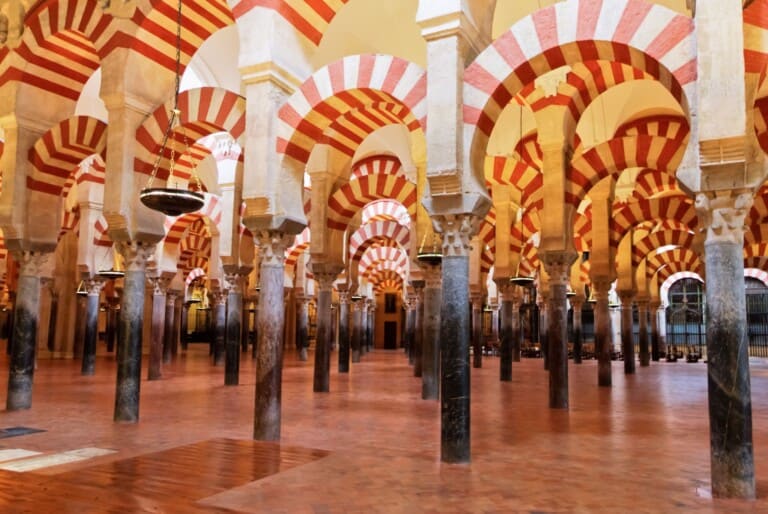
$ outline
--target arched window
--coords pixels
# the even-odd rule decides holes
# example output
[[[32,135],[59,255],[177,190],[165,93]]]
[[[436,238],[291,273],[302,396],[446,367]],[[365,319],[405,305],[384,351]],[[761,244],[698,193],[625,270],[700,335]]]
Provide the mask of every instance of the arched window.
[[[670,302],[666,312],[667,361],[673,361],[684,356],[688,362],[695,362],[706,355],[706,330],[704,285],[699,281],[692,278],[684,278],[674,283],[670,288],[668,297]]]

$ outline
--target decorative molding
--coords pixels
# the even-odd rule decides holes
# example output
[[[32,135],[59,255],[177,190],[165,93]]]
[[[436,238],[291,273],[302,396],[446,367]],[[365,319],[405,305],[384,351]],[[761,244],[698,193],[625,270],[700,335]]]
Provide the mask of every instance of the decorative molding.
[[[284,267],[285,257],[286,250],[292,245],[296,235],[286,233],[281,231],[263,230],[253,235],[256,243],[260,249],[259,255],[260,265],[263,267]]]
[[[695,206],[701,227],[706,231],[705,245],[711,243],[730,243],[743,245],[745,229],[744,225],[745,219],[753,203],[754,198],[751,192],[742,191],[727,194],[707,193],[700,193],[696,195]]]

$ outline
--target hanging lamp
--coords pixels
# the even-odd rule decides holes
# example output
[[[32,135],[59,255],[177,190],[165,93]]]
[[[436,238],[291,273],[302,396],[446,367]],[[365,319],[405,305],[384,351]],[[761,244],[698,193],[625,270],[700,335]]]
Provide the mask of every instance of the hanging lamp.
[[[88,294],[87,290],[84,284],[84,280],[81,280],[76,290],[75,294],[79,296],[87,296]]]
[[[196,172],[196,167],[190,155],[192,175],[196,190],[182,189],[170,187],[159,188],[151,187],[156,176],[161,162],[169,143],[169,139],[179,120],[181,112],[178,107],[181,67],[181,40],[182,0],[178,0],[177,13],[175,69],[174,96],[174,103],[170,115],[169,121],[149,179],[145,188],[140,191],[139,200],[148,208],[161,212],[168,216],[175,216],[196,211],[203,207],[205,200],[199,178]],[[169,170],[168,179],[172,178],[174,172],[176,155],[175,148],[171,143],[170,148]],[[189,155],[189,148],[186,133],[182,125],[181,130],[186,152]]]
[[[520,266],[522,259],[522,252],[525,242],[525,225],[523,221],[523,217],[521,213],[520,217],[521,229],[521,247],[520,254],[517,265],[517,271],[515,276],[510,279],[510,284],[522,287],[527,288],[531,287],[534,283],[534,277],[520,275]],[[521,111],[522,113],[522,106]]]
[[[443,256],[442,251],[442,246],[440,241],[436,234],[432,231],[432,239],[430,247],[426,247],[426,242],[427,234],[425,234],[417,254],[417,259],[420,263],[424,263],[432,266],[436,266],[441,264]]]
[[[109,280],[113,280],[124,277],[125,273],[121,270],[118,262],[118,258],[117,253],[113,251],[113,264],[110,269],[103,269],[98,271],[97,274],[100,277]]]

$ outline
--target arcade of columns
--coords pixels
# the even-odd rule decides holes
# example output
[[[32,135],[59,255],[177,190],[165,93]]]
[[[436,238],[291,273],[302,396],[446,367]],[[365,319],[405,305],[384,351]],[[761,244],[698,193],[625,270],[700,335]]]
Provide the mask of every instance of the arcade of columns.
[[[180,157],[174,168],[162,157],[157,180],[186,186],[195,168],[206,189],[206,204],[199,213],[168,218],[138,203],[167,124],[174,73],[175,1],[9,0],[0,4],[0,107],[2,190],[0,205],[8,295],[14,306],[7,409],[31,408],[35,357],[82,355],[84,375],[94,371],[100,300],[108,304],[108,332],[117,334],[116,422],[138,422],[142,353],[149,354],[148,379],[162,378],[162,363],[175,358],[177,334],[189,324],[192,285],[206,282],[214,327],[213,362],[224,366],[225,384],[236,385],[250,307],[257,304],[255,439],[280,439],[281,371],[285,334],[293,334],[300,358],[307,358],[308,300],[313,295],[316,314],[313,390],[327,393],[333,367],[346,374],[381,338],[383,294],[398,293],[406,313],[404,335],[425,400],[441,399],[441,457],[444,462],[470,461],[470,366],[482,366],[480,323],[484,301],[498,306],[501,381],[510,381],[521,350],[520,304],[529,292],[510,280],[518,274],[536,278],[551,409],[568,409],[568,306],[580,314],[589,285],[596,315],[597,386],[611,387],[609,291],[614,288],[621,301],[621,327],[626,373],[638,373],[631,337],[632,305],[640,312],[639,368],[659,359],[659,326],[655,314],[670,283],[684,275],[706,279],[712,485],[715,496],[753,498],[755,491],[744,282],[745,273],[764,278],[768,209],[764,152],[768,151],[766,40],[768,0],[718,2],[622,0],[526,1],[503,7],[492,0],[398,0],[385,7],[371,0],[251,2],[183,0],[181,63],[190,70],[207,43],[233,27],[236,87],[221,87],[215,73],[199,74],[200,86],[182,91],[180,126],[174,129],[171,146]],[[372,34],[366,51],[343,38],[356,19]],[[441,263],[419,263],[418,252],[434,242],[442,255]],[[117,261],[126,275],[115,283],[97,274]],[[580,325],[574,324],[575,363],[579,363]],[[78,308],[74,293],[79,282],[86,293]],[[88,85],[100,75],[96,95]],[[338,363],[331,361],[338,340]]]

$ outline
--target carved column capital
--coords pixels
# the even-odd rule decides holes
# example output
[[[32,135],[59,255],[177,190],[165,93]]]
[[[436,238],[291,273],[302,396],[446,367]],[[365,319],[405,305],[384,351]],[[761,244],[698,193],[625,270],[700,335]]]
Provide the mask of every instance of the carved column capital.
[[[167,290],[166,293],[166,306],[175,306],[176,301],[180,293],[179,291],[175,290]]]
[[[153,277],[148,277],[147,279],[153,289],[153,296],[159,296],[166,295],[167,289],[171,281],[169,277],[161,276],[155,276]]]
[[[747,191],[734,191],[729,194],[697,193],[695,205],[701,229],[706,232],[705,244],[714,243],[730,243],[742,245],[744,240],[745,219],[754,201],[752,193]]]
[[[226,287],[230,293],[237,294],[242,294],[242,275],[235,272],[231,272],[224,275]]]
[[[479,216],[469,213],[462,214],[436,215],[432,217],[438,231],[442,234],[443,244],[443,257],[460,256],[468,257],[470,252],[470,244],[472,236],[476,233],[480,220]]]
[[[51,254],[46,252],[28,251],[13,251],[13,257],[19,264],[20,268],[19,272],[20,276],[28,276],[41,277]]]
[[[214,305],[219,306],[225,306],[227,301],[228,291],[223,288],[218,288],[220,289],[212,290],[211,294]]]
[[[636,291],[618,291],[617,293],[619,297],[621,305],[623,309],[631,308],[634,301],[636,295]]]
[[[124,259],[126,271],[145,271],[148,262],[154,254],[156,246],[154,243],[148,243],[140,241],[123,241],[115,243],[115,248]]]
[[[549,284],[554,285],[561,285],[568,286],[570,282],[570,273],[572,264],[576,260],[578,253],[571,251],[547,251],[542,253],[541,259],[549,277]]]
[[[285,252],[293,243],[295,239],[295,235],[286,233],[282,231],[263,230],[257,232],[254,237],[255,240],[260,249],[259,255],[260,265],[263,267],[283,267],[285,259]]]
[[[318,286],[318,291],[328,291],[332,289],[334,283],[338,276],[338,273],[332,272],[317,272],[313,274],[316,282]]]
[[[350,303],[350,295],[349,291],[338,291],[339,300],[339,304],[344,305],[349,305]]]
[[[86,291],[88,296],[99,296],[103,287],[105,283],[102,279],[95,277],[94,278],[84,279],[83,285]]]

